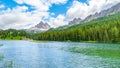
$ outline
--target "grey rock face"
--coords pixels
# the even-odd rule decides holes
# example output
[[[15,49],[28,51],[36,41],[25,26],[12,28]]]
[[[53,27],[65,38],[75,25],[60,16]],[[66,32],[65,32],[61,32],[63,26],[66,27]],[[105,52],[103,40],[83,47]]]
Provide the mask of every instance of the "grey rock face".
[[[47,23],[45,23],[42,21],[36,25],[35,26],[30,28],[25,31],[33,33],[38,33],[46,31],[50,29],[52,27]]]
[[[98,13],[97,11],[95,14],[87,16],[84,20],[83,18],[83,20],[79,18],[75,18],[67,24],[70,25],[78,24],[88,22],[94,19],[96,19],[102,17],[107,16],[111,14],[113,14],[119,12],[120,12],[120,3],[119,3],[115,5],[110,8],[109,8],[106,10],[104,10]]]
[[[79,24],[82,20],[79,18],[74,18],[73,20],[69,22],[69,25]]]
[[[120,12],[120,3],[117,4],[106,10],[104,10],[99,13],[96,12],[94,15],[90,15],[87,17],[82,21],[80,22],[84,22],[82,23],[90,21],[94,19],[95,19],[106,16],[112,14],[119,12]]]
[[[51,26],[47,23],[45,23],[41,21],[40,23],[35,26],[36,28],[45,29],[49,29],[50,27]]]

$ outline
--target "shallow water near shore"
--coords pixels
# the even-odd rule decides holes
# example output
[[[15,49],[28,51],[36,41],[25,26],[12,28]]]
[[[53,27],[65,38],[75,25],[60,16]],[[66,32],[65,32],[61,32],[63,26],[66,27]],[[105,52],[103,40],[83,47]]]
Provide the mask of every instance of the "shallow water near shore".
[[[39,42],[21,41],[16,40],[18,41],[12,40],[14,41],[8,40],[0,40],[0,44],[2,44],[4,45],[0,47],[0,54],[4,56],[3,60],[1,61],[0,59],[1,65],[0,67],[4,67],[4,64],[2,65],[3,62],[11,61],[12,63],[12,67],[15,68],[120,68],[120,59],[114,59],[105,57],[105,58],[98,55],[89,55],[82,53],[77,53],[69,51],[67,51],[68,48],[77,47],[82,48],[80,49],[87,48],[91,49],[94,48],[101,48],[99,49],[107,48],[113,50],[120,50],[120,45],[118,44],[114,44],[96,43],[89,43],[71,42]]]

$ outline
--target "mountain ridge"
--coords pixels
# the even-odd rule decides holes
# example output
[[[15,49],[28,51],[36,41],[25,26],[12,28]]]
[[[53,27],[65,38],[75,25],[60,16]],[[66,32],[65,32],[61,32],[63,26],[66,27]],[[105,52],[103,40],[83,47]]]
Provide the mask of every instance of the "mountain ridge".
[[[36,33],[43,32],[44,32],[50,29],[51,27],[47,22],[45,23],[42,21],[41,20],[38,24],[26,30],[28,32]]]
[[[107,16],[111,14],[113,14],[119,12],[120,12],[120,3],[115,4],[117,5],[112,6],[112,7],[105,10],[103,10],[100,12],[98,13],[97,11],[95,14],[87,16],[86,18],[78,22],[77,23],[77,24],[80,23],[78,24],[88,22],[94,19],[96,19],[102,17]],[[68,25],[69,25],[71,21],[68,23]],[[76,24],[76,23],[75,21],[74,24]],[[75,17],[74,19],[72,21],[74,21]]]

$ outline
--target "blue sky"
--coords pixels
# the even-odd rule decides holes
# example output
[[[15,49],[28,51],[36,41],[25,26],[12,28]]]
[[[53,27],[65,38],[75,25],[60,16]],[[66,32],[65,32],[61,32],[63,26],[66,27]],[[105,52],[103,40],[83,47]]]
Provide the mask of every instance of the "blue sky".
[[[0,29],[7,29],[11,28],[18,29],[29,28],[34,26],[40,22],[41,21],[47,22],[49,24],[53,27],[56,27],[68,24],[68,22],[74,19],[75,18],[79,18],[83,19],[89,15],[94,13],[99,12],[102,10],[109,8],[117,3],[119,3],[120,1],[120,0],[0,0]]]
[[[18,4],[13,0],[0,0],[0,4],[4,5],[6,7],[1,9],[0,10],[7,10],[8,8],[12,9],[17,6],[27,6],[29,8],[28,11],[31,11],[35,9],[32,9],[30,5],[24,4]]]
[[[69,0],[64,4],[52,4],[52,5],[48,11],[48,12],[55,13],[54,17],[55,16],[56,17],[60,14],[64,14],[65,15],[67,11],[72,4],[74,0]],[[0,9],[1,10],[7,10],[7,8],[10,8],[11,9],[17,6],[26,6],[30,9],[28,9],[29,12],[35,9],[31,8],[31,6],[27,4],[19,4],[17,3],[13,0],[1,0],[0,3],[1,4],[5,5],[5,8]],[[87,0],[77,0],[80,2],[87,3]]]
[[[72,4],[74,0],[68,0],[66,4],[57,5],[53,4],[52,7],[51,6],[49,11],[55,13],[55,17],[60,14],[64,14],[65,15],[67,11]],[[83,3],[87,3],[87,0],[78,0],[78,1]]]

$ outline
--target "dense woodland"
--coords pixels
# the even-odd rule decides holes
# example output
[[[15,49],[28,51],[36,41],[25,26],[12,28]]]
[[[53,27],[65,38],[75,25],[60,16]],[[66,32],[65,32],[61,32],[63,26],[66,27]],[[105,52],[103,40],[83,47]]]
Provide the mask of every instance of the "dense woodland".
[[[81,24],[75,25],[72,26],[66,29],[62,30],[55,30],[46,32],[39,34],[35,34],[37,35],[33,36],[33,39],[37,40],[41,40],[56,41],[90,41],[105,42],[120,42],[120,13],[118,13],[104,17],[98,18],[100,19],[93,20],[89,22]]]
[[[43,33],[33,34],[28,33],[23,30],[15,30],[11,29],[7,30],[0,30],[0,39],[17,39],[30,38],[35,40],[39,40],[54,41],[79,41],[77,42],[82,41],[89,41],[104,42],[120,42],[120,13],[118,13],[104,17],[99,18],[95,20],[90,21],[90,22],[74,25],[70,27],[66,28],[68,29],[58,30],[50,30],[46,32]]]
[[[20,30],[11,29],[7,30],[0,30],[0,39],[4,39],[11,40],[9,39],[17,40],[21,40],[26,38],[29,37],[29,34],[27,33],[23,30]]]

